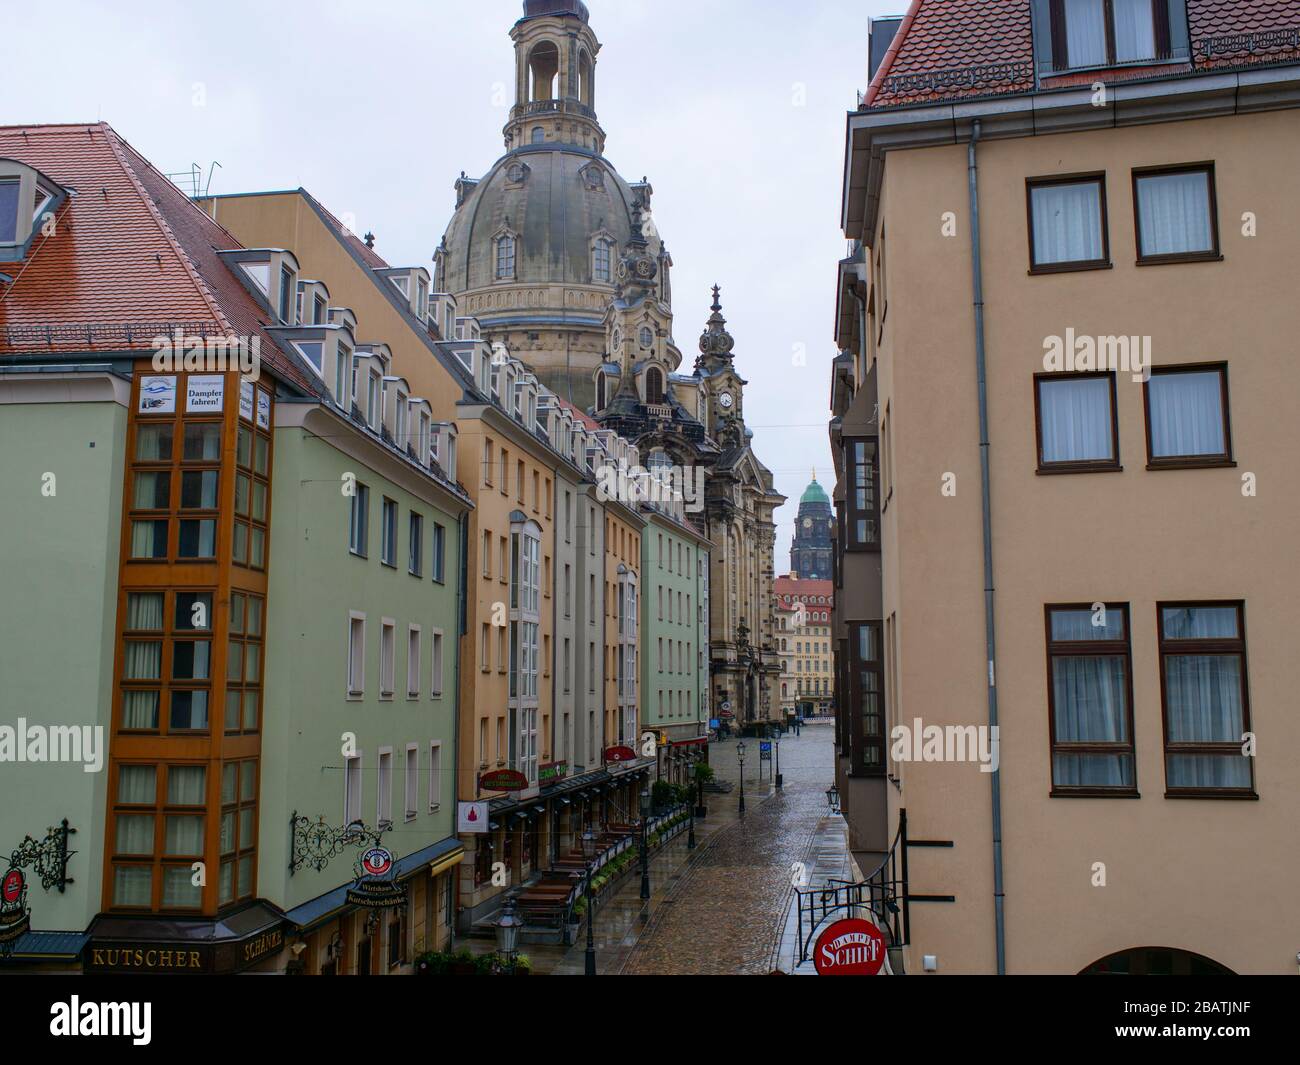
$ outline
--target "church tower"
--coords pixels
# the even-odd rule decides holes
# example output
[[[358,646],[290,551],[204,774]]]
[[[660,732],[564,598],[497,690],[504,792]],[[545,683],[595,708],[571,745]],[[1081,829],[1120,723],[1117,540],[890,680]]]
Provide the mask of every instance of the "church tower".
[[[792,575],[801,580],[832,580],[832,534],[834,515],[829,498],[817,480],[815,470],[812,481],[801,498],[796,523],[790,562]]]
[[[597,121],[595,107],[595,80],[596,58],[601,46],[590,26],[589,10],[580,0],[526,0],[523,18],[510,30],[516,54],[515,102],[504,130],[506,149],[547,142],[566,143],[590,149],[596,156],[604,153],[605,133]]]

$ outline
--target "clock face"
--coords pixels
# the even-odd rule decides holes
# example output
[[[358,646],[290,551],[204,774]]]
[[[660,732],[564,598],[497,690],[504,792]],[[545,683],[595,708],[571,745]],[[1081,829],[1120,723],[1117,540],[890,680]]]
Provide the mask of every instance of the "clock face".
[[[812,529],[813,525],[813,522],[811,518],[806,518],[803,523],[805,529]]]
[[[719,402],[723,409],[729,410],[733,407],[734,400],[731,394],[725,391],[720,397]]]

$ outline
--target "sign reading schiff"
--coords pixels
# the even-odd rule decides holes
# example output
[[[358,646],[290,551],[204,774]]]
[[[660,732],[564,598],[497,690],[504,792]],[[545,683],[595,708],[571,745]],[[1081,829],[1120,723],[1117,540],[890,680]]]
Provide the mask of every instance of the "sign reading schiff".
[[[874,976],[879,974],[886,956],[886,947],[883,933],[871,922],[859,919],[852,919],[837,922],[826,929],[818,939],[814,953],[814,963],[819,976]]]

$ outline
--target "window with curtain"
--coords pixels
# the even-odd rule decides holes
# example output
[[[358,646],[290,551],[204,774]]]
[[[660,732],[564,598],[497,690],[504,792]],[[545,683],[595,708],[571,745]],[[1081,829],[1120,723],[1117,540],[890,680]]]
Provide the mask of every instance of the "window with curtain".
[[[1139,262],[1159,262],[1215,258],[1219,255],[1213,166],[1155,172],[1134,172],[1134,188]]]
[[[1057,271],[1109,265],[1108,236],[1106,230],[1106,208],[1104,175],[1077,179],[1033,179],[1028,184],[1031,231],[1032,268],[1036,271]]]
[[[1049,668],[1048,683],[1052,761],[1052,794],[1136,795],[1132,717],[1131,655],[1127,604],[1096,604],[1089,606],[1047,608],[1047,629]]]
[[[1145,390],[1149,443],[1149,461],[1151,465],[1199,465],[1216,462],[1231,463],[1230,433],[1228,419],[1227,365],[1202,367],[1154,370]]]
[[[1165,0],[1051,0],[1054,65],[1059,70],[1109,66],[1154,60],[1170,55],[1170,33]]]
[[[1115,379],[1112,373],[1090,374],[1074,373],[1063,375],[1040,376],[1036,378],[1040,471],[1118,469],[1117,426],[1115,412]]]
[[[1166,786],[1170,795],[1253,795],[1253,759],[1242,752],[1246,733],[1250,731],[1243,603],[1212,603],[1208,604],[1160,604],[1159,628],[1165,737]]]

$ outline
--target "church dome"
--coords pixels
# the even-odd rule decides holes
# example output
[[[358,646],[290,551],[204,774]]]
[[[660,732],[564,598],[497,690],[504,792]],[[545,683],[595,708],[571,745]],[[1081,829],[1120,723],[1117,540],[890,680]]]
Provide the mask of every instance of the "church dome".
[[[829,498],[823,488],[814,477],[814,478],[803,494],[800,501],[800,506],[808,504],[824,504],[829,506],[830,502]]]
[[[614,294],[614,268],[631,235],[633,205],[640,191],[624,180],[609,162],[589,149],[550,142],[520,146],[499,160],[479,183],[462,182],[462,197],[443,239],[441,284],[442,290],[463,293],[517,286],[580,286],[598,289],[605,295],[584,308],[595,323]],[[572,300],[545,299],[533,316],[548,321],[574,309]],[[498,244],[503,236],[514,239],[512,273],[499,269]],[[603,239],[612,242],[607,260],[597,256],[596,242]],[[660,255],[661,241],[648,230],[651,254]],[[496,316],[490,312],[478,314],[488,327]],[[608,275],[601,269],[608,262]]]

